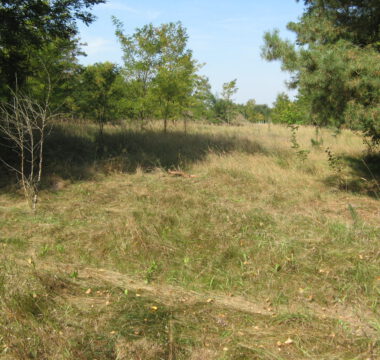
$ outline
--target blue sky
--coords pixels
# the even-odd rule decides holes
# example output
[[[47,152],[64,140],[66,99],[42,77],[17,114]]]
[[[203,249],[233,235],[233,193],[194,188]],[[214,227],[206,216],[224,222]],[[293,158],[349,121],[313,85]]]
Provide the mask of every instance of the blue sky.
[[[280,62],[269,63],[260,58],[260,50],[263,43],[263,33],[274,28],[279,29],[284,37],[294,39],[294,35],[286,30],[286,24],[290,21],[295,21],[302,13],[303,8],[302,1],[298,3],[294,0],[155,0],[108,0],[106,4],[95,6],[93,12],[97,17],[96,21],[88,27],[81,24],[79,26],[81,41],[88,44],[82,48],[89,55],[81,59],[81,63],[86,64],[104,61],[111,61],[122,65],[122,53],[114,33],[111,16],[115,15],[123,22],[126,33],[132,34],[136,28],[151,23],[158,25],[162,23],[180,21],[187,29],[189,36],[189,48],[193,50],[194,57],[201,63],[206,63],[200,72],[209,78],[213,92],[220,92],[223,83],[237,78],[237,86],[239,90],[235,97],[237,102],[245,102],[249,99],[255,99],[257,103],[272,104],[279,92],[284,91],[288,92],[283,82],[290,76],[280,71]]]

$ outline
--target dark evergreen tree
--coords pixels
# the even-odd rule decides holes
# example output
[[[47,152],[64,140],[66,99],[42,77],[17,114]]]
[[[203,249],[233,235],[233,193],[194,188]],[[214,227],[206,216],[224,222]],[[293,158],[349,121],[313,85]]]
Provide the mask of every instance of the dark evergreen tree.
[[[265,44],[263,51],[263,57],[270,61],[279,59],[282,63],[282,69],[291,73],[292,78],[288,85],[292,88],[298,88],[300,97],[309,102],[313,120],[316,125],[325,126],[331,125],[338,127],[344,125],[363,130],[364,134],[376,142],[380,141],[380,30],[380,1],[368,1],[305,0],[306,9],[299,22],[288,24],[288,28],[296,34],[296,44],[280,39],[278,31],[264,34]]]

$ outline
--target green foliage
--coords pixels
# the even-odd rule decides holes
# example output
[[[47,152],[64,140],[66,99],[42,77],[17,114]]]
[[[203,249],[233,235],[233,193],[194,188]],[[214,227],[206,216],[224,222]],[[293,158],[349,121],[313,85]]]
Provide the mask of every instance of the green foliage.
[[[298,88],[301,98],[305,98],[310,105],[310,113],[317,115],[313,121],[314,125],[339,127],[343,125],[362,130],[364,134],[376,142],[380,141],[379,123],[380,115],[380,73],[379,34],[378,30],[380,7],[378,1],[317,1],[307,0],[304,4],[308,7],[299,22],[288,24],[288,29],[296,33],[297,39],[295,44],[280,38],[278,31],[264,34],[265,45],[262,54],[264,58],[270,61],[277,60],[282,61],[282,69],[291,73],[293,77],[288,85],[292,88]]]
[[[238,105],[233,102],[232,96],[239,90],[236,86],[237,79],[228,82],[223,84],[221,98],[217,95],[211,95],[211,104],[213,115],[214,121],[221,123],[231,123],[234,118],[237,114],[239,109]]]
[[[227,114],[227,110],[228,106],[225,100],[213,95],[212,100],[212,105],[213,115],[214,121],[220,123],[227,122],[227,118],[228,118]]]
[[[258,119],[258,122],[264,121],[266,123],[271,121],[271,109],[268,105],[264,104],[257,104],[256,106],[255,104],[254,110],[256,114],[256,118]],[[249,102],[248,100],[247,105]]]
[[[151,283],[154,278],[154,277],[156,273],[159,269],[159,267],[155,260],[150,265],[146,271],[145,277],[145,281],[147,284]]]
[[[272,109],[271,116],[273,123],[279,123],[291,125],[292,124],[303,124],[307,122],[308,116],[306,111],[301,101],[300,100],[292,101],[289,99],[288,95],[284,93],[280,93],[277,97]]]
[[[27,77],[25,86],[29,94],[35,99],[41,103],[47,100],[52,110],[61,113],[67,113],[74,110],[72,105],[73,103],[73,94],[78,86],[79,77],[82,67],[79,65],[77,57],[83,54],[80,49],[78,39],[57,39],[45,45],[39,50],[34,51],[33,56],[30,61],[31,70],[33,74]]]
[[[238,104],[237,107],[240,114],[248,121],[254,123],[267,123],[271,121],[271,110],[268,105],[264,104],[256,104],[256,101],[254,99],[250,99],[244,104]]]
[[[116,35],[120,41],[123,52],[123,58],[124,62],[123,73],[128,83],[128,104],[129,112],[128,114],[131,119],[139,122],[141,127],[143,128],[147,120],[153,116],[154,109],[153,104],[153,83],[156,76],[159,59],[160,45],[156,35],[154,27],[150,24],[136,30],[132,36],[125,35],[122,22],[115,18],[112,19],[116,28]]]
[[[78,111],[83,117],[94,120],[99,126],[100,132],[102,132],[105,123],[117,120],[123,115],[123,106],[124,84],[123,79],[120,74],[120,69],[114,63],[106,62],[87,66],[80,76],[80,83],[75,95],[75,101],[78,107]]]
[[[129,101],[130,113],[131,118],[138,121],[143,128],[148,118],[157,117],[163,119],[165,132],[167,125],[167,120],[176,118],[182,115],[184,111],[190,107],[192,97],[194,93],[197,80],[196,72],[198,68],[191,52],[187,47],[188,36],[185,29],[180,22],[164,24],[157,27],[150,24],[136,30],[134,34],[130,36],[124,34],[123,25],[119,20],[113,18],[116,29],[116,35],[121,43],[124,54],[124,71],[131,93]]]
[[[298,159],[302,162],[306,161],[308,156],[310,152],[309,150],[301,149],[297,139],[297,133],[299,129],[299,125],[293,124],[288,124],[289,129],[290,127],[291,134],[290,141],[292,145],[291,148],[295,150]]]
[[[334,153],[328,146],[325,151],[327,155],[328,159],[328,163],[331,170],[333,170],[339,177],[342,173],[343,169],[343,159],[335,154]]]
[[[192,52],[187,47],[188,36],[181,23],[163,24],[157,31],[161,45],[160,50],[161,56],[155,81],[155,94],[159,103],[158,112],[158,116],[164,119],[164,129],[166,133],[166,121],[182,115],[184,110],[188,108],[190,104],[190,100],[194,90],[195,74],[197,67],[195,61],[192,57]]]
[[[315,14],[321,14],[334,25],[329,34],[335,34],[335,39],[342,38],[362,47],[371,44],[375,44],[379,50],[380,35],[379,31],[380,3],[376,0],[345,0],[341,1],[333,0],[303,0],[307,8],[306,14],[312,16]],[[310,31],[308,36],[312,35]],[[306,42],[309,42],[306,37]]]
[[[222,98],[227,101],[232,101],[232,96],[237,93],[238,89],[236,86],[237,80],[238,79],[235,79],[231,81],[223,84],[222,91]]]
[[[231,81],[223,84],[222,93],[223,104],[222,108],[223,110],[222,117],[223,121],[228,122],[226,123],[231,123],[232,120],[236,113],[236,108],[234,105],[233,101],[232,96],[237,93],[238,89],[236,86],[237,79],[235,79]]]
[[[249,100],[248,100],[245,105],[240,106],[239,110],[242,115],[243,115],[245,119],[251,122],[254,122],[256,119],[256,114],[257,116],[256,109],[256,101],[253,99]]]
[[[291,124],[287,126],[290,128],[291,132],[291,139],[290,139],[292,146],[290,146],[294,149],[298,149],[300,146],[297,140],[297,132],[299,128],[299,126],[297,125],[293,125]]]
[[[0,4],[0,69],[1,97],[9,97],[9,93],[8,86],[13,89],[23,87],[27,78],[32,72],[34,59],[33,55],[52,41],[59,39],[70,40],[77,34],[76,20],[82,21],[86,24],[90,24],[94,20],[94,16],[88,11],[93,5],[106,2],[103,0],[56,0],[52,1],[36,0],[27,1],[23,0],[3,0]]]
[[[194,92],[192,98],[191,110],[195,119],[201,119],[212,120],[214,114],[213,110],[213,106],[214,96],[211,91],[211,86],[207,77],[199,75],[195,77],[195,87]]]

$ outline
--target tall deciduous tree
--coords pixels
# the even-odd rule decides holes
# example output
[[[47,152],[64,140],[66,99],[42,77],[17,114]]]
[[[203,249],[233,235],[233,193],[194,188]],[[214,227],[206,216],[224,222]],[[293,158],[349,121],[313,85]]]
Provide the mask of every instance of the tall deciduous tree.
[[[113,21],[116,28],[116,35],[120,41],[123,52],[123,58],[124,62],[123,73],[128,83],[129,93],[129,114],[132,119],[138,121],[141,128],[144,128],[147,120],[153,116],[154,108],[153,94],[154,82],[157,75],[160,58],[160,44],[154,26],[150,24],[138,29],[130,36],[126,35],[124,31],[122,22],[114,17]]]
[[[193,94],[196,83],[196,75],[197,66],[191,52],[187,47],[188,36],[185,29],[181,23],[169,23],[156,27],[150,24],[136,30],[132,36],[125,36],[122,23],[114,17],[114,23],[116,27],[116,34],[121,43],[124,54],[124,73],[131,93],[130,104],[132,117],[138,120],[142,128],[149,117],[157,116],[164,120],[164,132],[167,128],[167,121],[180,115],[190,103],[190,99]]]
[[[199,119],[204,119],[211,120],[214,114],[213,109],[213,104],[214,96],[211,91],[211,86],[207,77],[198,75],[195,79],[195,89],[192,98],[192,102],[191,109],[194,118]]]
[[[191,97],[195,88],[196,73],[197,67],[192,55],[191,50],[187,49],[188,36],[184,27],[179,23],[162,24],[157,30],[160,44],[160,52],[161,54],[157,74],[155,81],[155,91],[159,104],[159,116],[164,120],[164,132],[167,132],[167,120],[183,116],[185,109],[190,107],[191,101]]]
[[[223,84],[222,93],[222,97],[225,102],[225,119],[228,124],[232,121],[234,114],[234,110],[233,95],[237,93],[238,89],[236,86],[237,80],[238,79],[235,79],[231,81]]]
[[[216,120],[221,122],[230,123],[232,120],[236,112],[236,107],[233,101],[233,96],[238,90],[236,86],[237,79],[224,83],[222,89],[222,96],[221,98],[217,95],[214,96],[212,100],[214,113]]]
[[[122,104],[124,96],[124,86],[122,77],[120,75],[120,70],[118,66],[109,62],[105,62],[87,66],[81,75],[81,79],[78,91],[76,93],[76,101],[79,106],[79,110],[85,117],[93,120],[98,124],[100,137],[102,138],[104,126],[107,122],[115,120],[122,116]]]

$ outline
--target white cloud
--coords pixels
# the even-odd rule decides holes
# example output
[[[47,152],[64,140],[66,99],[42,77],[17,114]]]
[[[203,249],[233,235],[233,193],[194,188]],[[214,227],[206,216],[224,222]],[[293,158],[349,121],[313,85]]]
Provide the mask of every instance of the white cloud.
[[[142,14],[142,15],[150,20],[150,21],[155,20],[162,15],[162,12],[158,11],[150,10]]]
[[[137,9],[130,7],[122,3],[115,1],[110,1],[106,3],[98,6],[101,7],[111,10],[124,11],[134,14],[138,14],[139,12]]]
[[[83,49],[87,55],[91,56],[107,52],[113,49],[112,42],[104,38],[100,37],[98,37],[94,38],[86,39],[85,42],[86,45],[83,46]]]
[[[131,14],[139,16],[151,21],[155,20],[163,14],[161,13],[163,12],[152,9],[144,9],[144,10],[131,7],[124,3],[117,1],[112,1],[112,0],[104,4],[99,5],[100,8],[106,9],[112,11],[116,11],[127,12]]]
[[[238,24],[249,21],[251,20],[247,17],[235,17],[233,18],[227,18],[219,21],[220,24]]]
[[[234,18],[228,18],[217,21],[216,25],[221,28],[228,31],[238,31],[244,29],[249,29],[253,25],[250,19],[246,17],[238,17]]]

